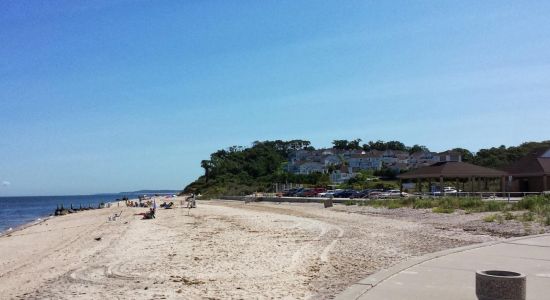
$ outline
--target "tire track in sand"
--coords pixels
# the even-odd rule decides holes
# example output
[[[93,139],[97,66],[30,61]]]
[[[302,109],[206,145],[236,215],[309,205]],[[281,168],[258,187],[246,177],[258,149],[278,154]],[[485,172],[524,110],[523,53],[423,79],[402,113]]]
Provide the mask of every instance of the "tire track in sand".
[[[227,203],[216,203],[216,205],[225,206],[229,206],[235,208],[258,211],[266,213],[276,214],[295,217],[300,219],[300,221],[312,224],[316,224],[320,231],[317,241],[312,241],[302,247],[294,253],[292,261],[293,261],[292,267],[296,267],[304,260],[300,259],[306,248],[311,246],[315,242],[321,242],[325,236],[333,230],[337,230],[338,232],[335,238],[333,238],[327,246],[322,249],[319,259],[322,263],[328,263],[330,260],[330,253],[340,239],[344,236],[345,230],[340,226],[319,220],[319,216],[296,211],[290,209],[256,205],[252,204],[248,204],[225,202]]]

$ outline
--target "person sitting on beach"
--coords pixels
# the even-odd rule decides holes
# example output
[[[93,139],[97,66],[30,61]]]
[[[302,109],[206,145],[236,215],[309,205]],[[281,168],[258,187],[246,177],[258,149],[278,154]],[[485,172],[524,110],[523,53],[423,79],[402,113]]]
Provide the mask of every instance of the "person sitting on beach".
[[[155,217],[155,209],[151,208],[150,209],[148,212],[142,213],[143,215],[143,219],[154,219]]]

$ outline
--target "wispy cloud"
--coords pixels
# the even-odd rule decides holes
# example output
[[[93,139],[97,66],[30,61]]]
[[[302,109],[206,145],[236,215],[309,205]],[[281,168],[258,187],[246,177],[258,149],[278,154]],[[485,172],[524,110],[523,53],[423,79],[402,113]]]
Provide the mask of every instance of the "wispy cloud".
[[[10,186],[11,184],[11,182],[5,180],[1,182],[1,186],[4,187]]]

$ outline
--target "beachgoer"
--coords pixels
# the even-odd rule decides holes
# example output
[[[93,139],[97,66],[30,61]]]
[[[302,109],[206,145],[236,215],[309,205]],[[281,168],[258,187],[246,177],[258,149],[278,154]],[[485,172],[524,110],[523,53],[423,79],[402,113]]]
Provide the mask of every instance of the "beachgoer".
[[[190,197],[187,198],[188,204],[187,203],[187,208],[196,208],[196,197],[194,193],[192,193]]]

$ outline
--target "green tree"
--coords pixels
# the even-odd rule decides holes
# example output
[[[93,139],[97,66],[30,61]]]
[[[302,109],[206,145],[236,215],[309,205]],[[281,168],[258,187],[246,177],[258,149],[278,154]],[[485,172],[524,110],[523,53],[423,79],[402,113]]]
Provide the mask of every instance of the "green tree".
[[[390,141],[386,143],[386,149],[397,151],[407,151],[407,147],[401,142],[397,141]]]
[[[411,147],[410,147],[408,152],[411,154],[413,153],[420,152],[429,152],[429,149],[425,146],[416,144]]]
[[[344,150],[348,149],[349,145],[349,141],[347,140],[335,140],[332,142],[334,149]]]
[[[357,150],[361,149],[360,143],[362,140],[358,138],[354,140],[353,140],[348,143],[348,145],[347,149],[353,150]]]
[[[467,162],[472,162],[474,159],[474,155],[469,150],[462,148],[455,148],[450,151],[453,151],[459,153],[462,157],[462,161]]]
[[[202,160],[201,162],[201,166],[204,170],[205,174],[204,172],[205,181],[208,182],[210,167],[211,169],[211,162],[208,160]]]
[[[376,150],[383,151],[387,150],[387,144],[383,141],[379,140],[375,142],[373,141],[369,141],[368,144],[370,150]]]

